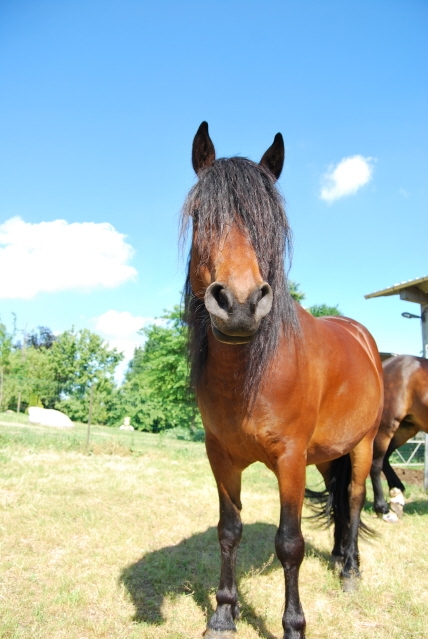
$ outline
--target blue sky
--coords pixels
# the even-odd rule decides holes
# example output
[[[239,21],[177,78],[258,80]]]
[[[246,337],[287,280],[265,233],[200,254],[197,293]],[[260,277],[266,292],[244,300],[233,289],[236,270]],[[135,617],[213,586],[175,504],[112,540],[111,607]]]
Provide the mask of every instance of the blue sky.
[[[137,340],[136,330],[179,301],[185,271],[177,249],[178,214],[186,194],[195,179],[190,161],[191,141],[201,121],[207,119],[218,156],[242,155],[258,161],[279,130],[286,143],[286,164],[279,182],[294,234],[294,256],[290,275],[306,294],[305,304],[328,303],[365,324],[373,333],[381,350],[419,354],[421,349],[420,323],[401,318],[401,311],[419,312],[419,306],[391,298],[365,300],[363,295],[428,273],[426,229],[427,223],[428,4],[425,0],[275,1],[157,2],[123,0],[1,1],[0,10],[0,123],[2,146],[0,165],[0,316],[11,328],[11,313],[16,312],[20,331],[44,325],[56,331],[87,326],[129,354]]]

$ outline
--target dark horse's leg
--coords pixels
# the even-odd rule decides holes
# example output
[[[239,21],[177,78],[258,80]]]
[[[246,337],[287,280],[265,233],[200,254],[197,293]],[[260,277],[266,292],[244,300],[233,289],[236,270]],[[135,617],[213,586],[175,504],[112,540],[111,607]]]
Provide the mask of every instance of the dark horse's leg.
[[[334,569],[338,571],[342,571],[345,549],[348,540],[349,528],[348,488],[351,478],[351,466],[349,456],[345,456],[330,462],[325,462],[317,464],[317,468],[324,478],[325,485],[329,495],[327,502],[325,514],[329,525],[332,517],[334,526],[333,533],[334,543],[332,551],[332,560]]]
[[[359,567],[360,561],[358,545],[358,538],[361,519],[361,512],[365,502],[366,496],[366,480],[369,474],[372,460],[373,440],[373,433],[368,433],[350,453],[349,455],[352,467],[351,480],[349,487],[349,527],[347,535],[344,538],[344,550],[343,567],[341,573],[342,585],[344,592],[349,592],[355,589],[358,584],[357,578],[361,577]]]
[[[301,529],[301,514],[305,488],[306,468],[304,462],[305,457],[303,453],[299,455],[294,455],[292,459],[283,456],[277,463],[276,473],[279,484],[281,509],[280,522],[275,541],[277,555],[284,569],[285,583],[285,608],[282,621],[284,632],[284,639],[304,639],[306,622],[300,600],[298,583],[299,571],[304,555],[304,541]]]
[[[369,473],[372,457],[372,434],[368,434],[349,454],[328,463],[317,465],[324,478],[330,494],[328,508],[332,507],[334,526],[334,545],[332,553],[337,568],[341,567],[340,578],[341,576],[343,590],[348,593],[357,587],[360,575],[359,564],[358,538],[360,523],[360,518],[366,495],[365,481]]]
[[[398,420],[394,420],[393,424],[387,432],[381,427],[374,443],[373,460],[371,471],[371,477],[374,493],[374,508],[376,513],[381,514],[386,514],[389,510],[389,506],[385,499],[381,483],[381,471],[383,471],[388,483],[389,489],[396,488],[404,492],[405,488],[390,465],[389,458],[394,451],[405,443],[419,431],[418,427],[412,424],[404,422],[400,424]]]
[[[220,639],[226,631],[236,631],[235,621],[239,616],[239,610],[235,572],[237,549],[241,539],[242,531],[242,526],[240,514],[241,507],[240,496],[242,470],[234,466],[228,455],[223,450],[217,441],[207,437],[206,443],[207,453],[217,484],[219,497],[220,515],[218,526],[218,534],[221,552],[221,571],[219,588],[216,595],[217,603],[217,608],[214,614],[208,622],[208,626],[205,634],[206,638],[214,637]]]
[[[419,426],[403,419],[391,440],[387,451],[385,455],[382,468],[388,483],[389,489],[397,488],[403,492],[405,491],[405,487],[389,464],[389,458],[396,449],[404,445],[407,441],[415,436],[420,430]]]
[[[394,431],[398,426],[398,421],[388,432],[381,427],[375,439],[373,449],[373,459],[370,472],[374,495],[374,510],[379,515],[383,515],[389,513],[389,507],[385,499],[381,481],[381,474],[384,461],[386,455],[391,446],[391,438]]]

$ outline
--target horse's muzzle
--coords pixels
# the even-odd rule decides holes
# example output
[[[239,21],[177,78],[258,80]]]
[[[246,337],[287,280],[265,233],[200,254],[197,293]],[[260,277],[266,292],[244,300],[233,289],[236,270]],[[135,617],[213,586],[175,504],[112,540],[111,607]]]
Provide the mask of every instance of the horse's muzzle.
[[[210,314],[214,336],[221,342],[229,344],[244,344],[250,342],[255,335],[263,318],[268,314],[272,307],[273,295],[271,287],[266,283],[257,286],[248,296],[244,302],[239,302],[236,296],[228,286],[220,282],[215,282],[207,288],[205,295],[205,305]]]

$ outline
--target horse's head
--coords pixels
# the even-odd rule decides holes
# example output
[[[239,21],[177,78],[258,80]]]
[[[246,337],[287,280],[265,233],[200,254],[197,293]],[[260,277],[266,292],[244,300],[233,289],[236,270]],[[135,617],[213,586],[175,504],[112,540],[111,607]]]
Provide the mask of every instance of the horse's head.
[[[207,122],[202,122],[193,141],[192,156],[193,167],[199,178],[198,184],[192,189],[187,201],[188,213],[193,219],[193,234],[189,273],[190,284],[194,295],[204,302],[210,316],[213,333],[219,341],[230,344],[243,344],[252,340],[259,328],[261,321],[272,310],[274,285],[268,279],[278,277],[273,271],[279,269],[283,271],[284,236],[281,217],[285,217],[279,195],[273,185],[281,172],[284,159],[284,144],[281,134],[277,134],[272,145],[266,152],[258,165],[244,158],[235,158],[215,160],[215,148],[209,136]]]

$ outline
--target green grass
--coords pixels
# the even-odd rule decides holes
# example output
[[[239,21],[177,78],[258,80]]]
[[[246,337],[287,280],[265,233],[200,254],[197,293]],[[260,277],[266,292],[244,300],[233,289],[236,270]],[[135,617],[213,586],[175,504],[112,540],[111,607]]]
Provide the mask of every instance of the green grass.
[[[131,433],[98,426],[92,428],[89,452],[86,448],[86,425],[78,425],[72,432],[31,426],[22,417],[19,424],[10,416],[0,415],[0,638],[71,639],[199,639],[214,605],[219,571],[219,554],[216,533],[218,510],[216,490],[202,444],[175,440],[145,433]],[[386,525],[375,517],[368,502],[365,513],[366,521],[380,533],[380,539],[360,544],[363,578],[360,590],[353,595],[344,595],[327,559],[332,545],[331,532],[317,529],[308,519],[303,522],[307,550],[300,577],[302,600],[308,623],[307,639],[426,639],[428,635],[428,550],[425,542],[428,528],[428,510],[425,492],[410,486],[407,513],[400,525]],[[274,538],[280,509],[275,477],[263,466],[257,463],[245,471],[242,494],[244,534],[240,550],[238,574],[242,612],[238,636],[245,639],[282,637],[281,618],[284,600],[283,572],[274,554]],[[318,480],[313,468],[307,478],[313,486]]]

